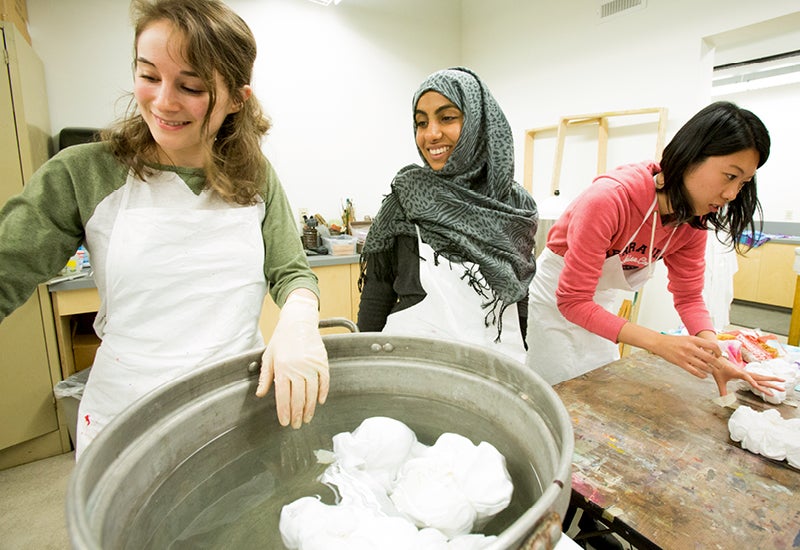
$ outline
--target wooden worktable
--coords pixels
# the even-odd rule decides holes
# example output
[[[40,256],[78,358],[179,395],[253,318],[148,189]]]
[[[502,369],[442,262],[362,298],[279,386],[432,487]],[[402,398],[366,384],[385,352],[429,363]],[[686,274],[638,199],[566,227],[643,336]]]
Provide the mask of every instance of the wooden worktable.
[[[786,461],[773,461],[745,450],[730,439],[727,423],[732,411],[711,402],[718,395],[714,381],[694,377],[654,355],[640,351],[597,370],[554,386],[572,418],[575,435],[575,452],[573,462],[573,502],[594,514],[603,514],[605,522],[639,548],[687,549],[692,548],[750,549],[793,548],[800,545],[800,470],[792,469]],[[748,392],[737,392],[738,401],[759,410],[769,406]],[[778,406],[783,418],[800,417],[797,408]],[[739,382],[730,382],[728,388],[732,390]]]

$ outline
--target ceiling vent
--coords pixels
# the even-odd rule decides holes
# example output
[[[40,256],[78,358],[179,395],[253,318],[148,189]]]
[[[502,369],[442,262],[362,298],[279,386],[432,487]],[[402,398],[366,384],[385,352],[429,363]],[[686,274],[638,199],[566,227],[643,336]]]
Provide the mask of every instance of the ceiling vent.
[[[611,18],[615,17],[635,11],[640,10],[646,7],[646,0],[599,0],[599,7],[598,11],[600,22],[605,21]]]

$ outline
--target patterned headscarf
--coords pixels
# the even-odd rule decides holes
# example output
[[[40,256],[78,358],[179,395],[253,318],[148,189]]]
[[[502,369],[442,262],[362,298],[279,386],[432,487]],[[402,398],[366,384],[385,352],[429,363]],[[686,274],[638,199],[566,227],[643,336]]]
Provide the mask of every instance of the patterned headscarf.
[[[453,262],[471,262],[476,264],[488,286],[478,284],[473,272],[469,282],[478,293],[486,298],[487,322],[493,322],[499,305],[501,315],[504,308],[524,298],[536,269],[533,251],[538,215],[535,202],[528,192],[513,180],[513,140],[507,119],[484,83],[468,68],[453,68],[435,72],[425,80],[413,97],[412,115],[421,96],[428,91],[437,91],[455,104],[464,115],[461,134],[444,167],[438,171],[431,169],[420,152],[424,166],[408,165],[398,172],[368,233],[361,262],[373,262],[377,277],[389,279],[391,275],[391,252],[397,235],[417,236],[415,226],[419,227],[421,239],[439,255]]]

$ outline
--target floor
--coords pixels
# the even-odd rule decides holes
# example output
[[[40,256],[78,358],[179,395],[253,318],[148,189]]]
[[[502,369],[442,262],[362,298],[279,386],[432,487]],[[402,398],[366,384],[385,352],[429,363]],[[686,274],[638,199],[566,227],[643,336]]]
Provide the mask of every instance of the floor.
[[[787,336],[788,334],[791,316],[791,308],[787,308],[753,303],[744,301],[734,300],[730,312],[730,322],[735,325],[750,328],[757,328],[765,332],[771,333],[776,335]]]
[[[0,550],[58,550],[70,548],[66,525],[65,510],[66,495],[69,477],[74,467],[74,451],[10,469],[0,471]],[[769,314],[770,322],[779,327],[785,320],[780,315],[789,316],[784,312],[778,312],[779,317]],[[574,537],[578,531],[573,527],[566,533]],[[764,323],[767,317],[759,318],[757,322]],[[785,343],[786,339],[783,337],[778,339]],[[624,548],[631,548],[626,543]],[[576,520],[572,526],[578,525]]]
[[[0,550],[61,550],[70,548],[66,525],[65,508],[68,481],[75,464],[74,451],[24,465],[0,471]]]

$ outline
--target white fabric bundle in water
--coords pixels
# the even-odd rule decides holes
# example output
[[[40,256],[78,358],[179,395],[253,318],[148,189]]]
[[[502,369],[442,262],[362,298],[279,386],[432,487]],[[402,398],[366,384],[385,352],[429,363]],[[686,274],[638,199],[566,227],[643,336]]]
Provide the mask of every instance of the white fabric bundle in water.
[[[353,433],[344,432],[333,437],[334,453],[318,451],[318,460],[331,463],[320,478],[323,483],[336,486],[340,497],[338,505],[327,505],[315,497],[303,497],[283,507],[280,520],[280,530],[285,545],[292,550],[383,548],[408,548],[438,550],[477,550],[490,544],[497,537],[471,533],[509,505],[514,490],[502,455],[491,444],[483,442],[476,446],[468,439],[457,434],[445,433],[430,447],[418,442],[414,433],[403,423],[387,417],[367,418]]]
[[[329,505],[323,503],[315,497],[303,497],[283,507],[281,515],[280,528],[284,544],[291,550],[393,550],[479,550],[491,543],[497,537],[478,534],[460,535],[450,539],[440,531],[430,528],[418,530],[413,523],[402,517],[381,516],[366,508],[352,505]]]
[[[504,457],[489,443],[483,442],[476,446],[468,439],[458,434],[446,433],[440,436],[434,445],[422,451],[421,455],[407,461],[400,469],[390,498],[400,512],[413,521],[419,527],[434,527],[450,537],[472,531],[475,527],[479,527],[509,504],[514,487],[506,470]]]
[[[775,460],[787,460],[790,465],[796,468],[800,468],[800,418],[783,419],[778,411],[774,409],[769,409],[759,412],[747,406],[739,406],[730,417],[728,424],[731,439],[741,443],[742,448]]]
[[[373,417],[365,419],[354,432],[343,432],[333,436],[333,447],[334,457],[345,471],[364,471],[383,487],[386,492],[390,490],[399,469],[411,454],[421,451],[425,446],[418,442],[415,433],[402,422],[387,417]]]

